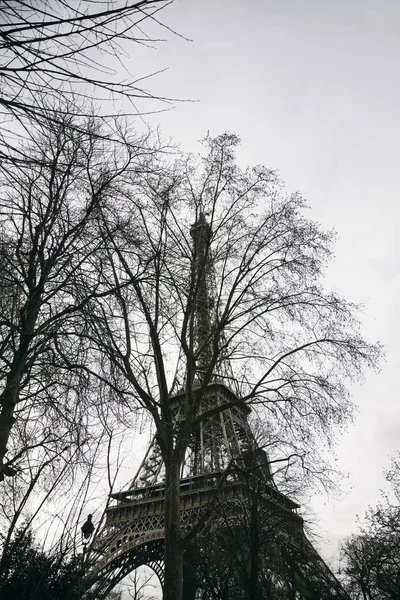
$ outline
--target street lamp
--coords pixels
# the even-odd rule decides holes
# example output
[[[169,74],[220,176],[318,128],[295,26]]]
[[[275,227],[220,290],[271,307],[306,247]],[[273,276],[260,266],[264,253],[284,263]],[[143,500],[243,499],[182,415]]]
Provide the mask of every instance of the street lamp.
[[[82,536],[82,542],[85,547],[88,544],[91,537],[95,529],[95,528],[92,521],[92,514],[89,514],[86,521],[81,528]]]
[[[80,599],[80,595],[85,568],[85,561],[86,557],[87,545],[90,541],[90,539],[95,529],[94,525],[92,521],[92,514],[89,514],[84,524],[82,525],[81,530],[83,548],[81,569],[80,570],[80,574],[78,580],[78,596]]]

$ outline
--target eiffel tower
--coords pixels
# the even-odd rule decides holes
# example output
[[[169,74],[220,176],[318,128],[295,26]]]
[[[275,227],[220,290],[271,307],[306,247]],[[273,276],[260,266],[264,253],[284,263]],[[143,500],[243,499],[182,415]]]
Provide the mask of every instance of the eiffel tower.
[[[295,565],[296,577],[308,591],[297,593],[290,598],[308,598],[349,600],[348,596],[307,538],[303,528],[303,519],[298,513],[299,505],[279,491],[275,483],[266,452],[259,448],[249,423],[250,407],[241,401],[237,390],[231,389],[232,374],[227,360],[204,391],[200,402],[199,415],[216,408],[214,415],[200,422],[193,431],[181,471],[180,495],[182,535],[191,533],[194,529],[212,532],[241,527],[249,490],[257,490],[260,511],[280,533],[276,538],[281,540],[280,554],[286,554]],[[152,568],[163,585],[163,562],[165,470],[160,448],[155,435],[129,488],[111,495],[111,503],[106,512],[105,524],[91,545],[89,566],[84,579],[85,600],[102,600],[129,573],[143,565]],[[198,360],[198,378],[193,388],[194,392],[201,390],[202,374],[207,370],[213,302],[210,291],[213,287],[213,270],[209,247],[211,230],[204,214],[200,213],[196,223],[191,227],[197,276],[197,288],[195,312],[195,334],[198,348],[202,348]],[[175,422],[179,423],[184,397],[184,388],[170,396]],[[195,583],[185,587],[184,600],[208,597],[198,594]],[[243,598],[239,590],[232,588],[231,600]],[[249,466],[254,475],[247,477]],[[309,590],[310,581],[313,586],[312,596]]]

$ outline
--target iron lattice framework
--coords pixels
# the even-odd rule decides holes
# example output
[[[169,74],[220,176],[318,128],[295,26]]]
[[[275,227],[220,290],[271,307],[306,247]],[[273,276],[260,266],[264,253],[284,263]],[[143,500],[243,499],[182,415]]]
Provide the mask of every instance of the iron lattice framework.
[[[300,506],[278,491],[273,480],[266,453],[258,447],[249,424],[250,409],[226,383],[229,365],[215,374],[214,379],[204,388],[202,378],[207,370],[213,317],[213,304],[209,291],[212,284],[212,262],[210,252],[211,229],[202,213],[191,229],[197,278],[195,317],[195,331],[198,354],[198,376],[191,393],[200,394],[197,417],[214,410],[214,415],[203,420],[193,429],[182,466],[180,490],[181,524],[183,536],[190,534],[195,527],[198,532],[215,532],[244,526],[249,489],[257,491],[259,509],[275,532],[276,543],[291,561],[295,560],[297,576],[307,582],[318,580],[324,595],[304,596],[293,596],[300,599],[305,597],[348,600],[348,596],[304,534],[302,518],[296,513]],[[91,545],[87,570],[84,582],[87,600],[104,599],[113,587],[126,575],[141,565],[147,565],[153,569],[163,584],[163,560],[165,471],[160,448],[155,435],[129,489],[112,494],[104,526]],[[176,427],[182,417],[184,390],[170,397]],[[196,586],[186,595],[185,600],[206,596],[196,596]],[[241,599],[240,590],[234,588],[231,597]],[[249,470],[257,474],[248,479]],[[202,591],[199,583],[197,590]]]

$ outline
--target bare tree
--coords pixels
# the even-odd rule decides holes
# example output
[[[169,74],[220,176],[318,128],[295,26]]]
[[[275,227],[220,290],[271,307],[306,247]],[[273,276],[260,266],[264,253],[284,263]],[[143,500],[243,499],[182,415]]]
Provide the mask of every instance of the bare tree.
[[[386,478],[392,485],[392,495],[384,494],[381,502],[375,507],[371,507],[366,514],[366,523],[357,534],[352,535],[343,543],[341,551],[344,562],[344,576],[350,592],[356,600],[395,600],[399,597],[400,581],[400,484],[399,467],[399,455],[392,460],[392,466],[386,473]]]
[[[97,424],[96,428],[97,440],[92,439],[91,443],[95,448],[81,456],[79,461],[73,456],[66,459],[62,456],[51,455],[46,461],[40,452],[31,457],[29,451],[25,451],[24,472],[15,478],[7,478],[3,485],[0,507],[0,589],[5,598],[18,598],[22,600],[36,600],[43,597],[61,600],[78,600],[82,596],[86,553],[88,539],[83,537],[81,527],[87,516],[89,506],[95,506],[94,527],[102,520],[98,508],[104,497],[111,493],[121,465],[121,442],[114,439],[114,433],[110,428],[113,420],[108,418],[108,425],[102,432]],[[30,473],[26,472],[26,465],[30,465]],[[138,584],[138,591],[145,589]],[[101,490],[96,489],[101,481]]]
[[[30,129],[33,122],[40,122],[42,127],[51,120],[61,122],[65,115],[59,98],[67,98],[75,114],[88,115],[84,103],[75,101],[77,96],[92,100],[98,97],[103,114],[116,114],[122,111],[115,108],[115,101],[123,97],[126,101],[123,112],[142,113],[152,111],[148,101],[155,98],[162,99],[160,95],[154,95],[144,87],[153,73],[138,73],[137,68],[140,61],[134,60],[139,46],[154,46],[159,40],[159,32],[169,28],[162,24],[159,13],[174,0],[138,0],[125,2],[121,0],[110,0],[106,3],[89,0],[82,0],[79,4],[66,2],[62,0],[2,0],[0,16],[0,107],[1,123],[0,154],[3,160],[24,160],[23,150],[15,140],[15,135],[31,135]],[[147,100],[147,107],[142,111],[134,105],[141,99]],[[134,66],[136,73],[130,72]]]
[[[308,463],[317,462],[320,448],[332,444],[332,432],[346,422],[353,410],[344,384],[348,377],[359,377],[365,365],[374,367],[381,349],[365,342],[358,332],[357,308],[322,288],[320,281],[326,261],[330,258],[333,235],[304,217],[305,203],[299,194],[286,196],[281,190],[274,173],[261,166],[242,172],[235,162],[236,136],[226,134],[206,141],[208,152],[204,158],[184,157],[155,174],[147,174],[135,180],[135,188],[122,202],[114,201],[98,212],[99,227],[108,238],[113,230],[112,248],[97,266],[105,286],[116,290],[112,296],[85,304],[88,333],[94,352],[101,353],[104,378],[117,388],[124,388],[153,419],[165,469],[165,600],[182,599],[182,534],[180,524],[180,477],[191,433],[200,422],[239,403],[252,404],[267,423],[281,432],[281,455],[287,459],[294,443]],[[208,385],[219,378],[238,391],[239,397],[205,410],[202,401]],[[182,394],[182,414],[177,422],[174,394]]]
[[[119,590],[114,590],[108,595],[106,600],[155,600],[154,595],[150,595],[153,588],[153,583],[154,573],[146,573],[142,571],[135,570],[135,571],[126,577],[121,585]]]
[[[82,334],[85,325],[79,314],[80,308],[92,298],[103,293],[99,288],[98,276],[91,268],[92,255],[102,248],[105,242],[94,225],[97,212],[108,196],[116,197],[123,193],[125,178],[129,170],[142,169],[152,152],[145,137],[127,142],[128,131],[116,130],[120,140],[113,145],[103,140],[98,124],[91,120],[77,124],[77,118],[68,115],[62,122],[38,129],[35,142],[26,152],[33,158],[31,164],[0,165],[0,251],[2,296],[0,302],[0,369],[2,384],[0,395],[0,481],[7,475],[15,475],[26,452],[33,450],[52,454],[42,459],[53,464],[53,453],[70,459],[88,448],[88,441],[91,437],[90,422],[93,411],[89,410],[92,378],[97,375],[96,365],[88,362]],[[14,426],[15,437],[8,451],[10,432]]]

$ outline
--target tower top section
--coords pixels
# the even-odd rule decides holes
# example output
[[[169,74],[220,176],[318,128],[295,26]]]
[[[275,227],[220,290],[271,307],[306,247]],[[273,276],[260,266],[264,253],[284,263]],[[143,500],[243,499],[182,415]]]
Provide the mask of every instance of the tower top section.
[[[191,225],[190,229],[190,233],[194,241],[194,245],[201,246],[201,242],[204,241],[208,244],[210,240],[212,233],[211,227],[206,219],[206,215],[202,210],[198,216],[195,222]]]
[[[191,226],[190,231],[193,241],[193,276],[194,324],[194,338],[195,352],[197,356],[197,366],[198,376],[200,381],[208,368],[210,357],[212,354],[212,333],[213,311],[215,302],[212,292],[212,282],[213,264],[211,250],[212,229],[207,220],[204,212],[200,212],[195,223]]]

